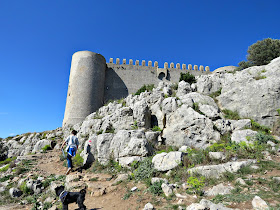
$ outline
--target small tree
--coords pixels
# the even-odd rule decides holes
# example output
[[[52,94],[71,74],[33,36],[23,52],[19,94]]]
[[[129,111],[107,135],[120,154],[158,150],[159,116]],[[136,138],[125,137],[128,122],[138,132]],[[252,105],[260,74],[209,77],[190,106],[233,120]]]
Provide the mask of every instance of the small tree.
[[[258,41],[250,46],[249,47],[247,53],[248,51],[247,60],[249,61],[242,61],[238,64],[240,69],[244,69],[249,67],[252,66],[266,65],[267,64],[272,60],[280,56],[280,40],[276,39],[266,38],[266,39],[259,41]]]
[[[188,72],[186,73],[180,73],[180,77],[179,82],[182,81],[189,82],[187,83],[191,84],[196,82],[195,76],[191,74]]]

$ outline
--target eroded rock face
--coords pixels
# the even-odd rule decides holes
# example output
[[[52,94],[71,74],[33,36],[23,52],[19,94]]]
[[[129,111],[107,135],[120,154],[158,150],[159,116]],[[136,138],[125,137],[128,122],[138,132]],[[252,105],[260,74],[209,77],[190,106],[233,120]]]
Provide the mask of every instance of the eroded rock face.
[[[96,147],[96,151],[93,147],[93,151],[97,157],[98,161],[102,164],[107,164],[110,159],[120,160],[123,166],[131,164],[135,160],[141,160],[141,157],[144,157],[151,153],[151,147],[148,142],[143,131],[139,130],[120,130],[115,134],[111,134],[107,133],[103,134],[97,136],[96,141],[96,145],[92,146]]]
[[[32,151],[33,153],[38,152],[44,147],[47,145],[51,145],[51,141],[44,139],[43,140],[39,140],[35,145]]]
[[[219,178],[223,173],[228,172],[234,173],[236,172],[243,167],[244,167],[251,164],[256,163],[256,160],[243,160],[245,161],[229,162],[223,164],[215,165],[210,165],[200,166],[189,169],[188,170],[188,171],[190,174],[195,173],[197,173],[203,176],[208,177]]]
[[[238,112],[240,116],[245,118],[248,117],[253,119],[263,125],[271,127],[278,116],[277,110],[280,106],[280,80],[278,79],[280,75],[280,56],[270,62],[270,64],[263,66],[257,66],[251,67],[233,74],[223,72],[219,72],[208,75],[204,75],[197,78],[197,91],[201,93],[208,94],[213,93],[221,89],[221,95],[216,98],[223,109],[227,109]]]
[[[213,124],[211,120],[203,115],[197,112],[187,105],[184,104],[175,111],[172,115],[168,115],[166,119],[166,127],[163,131],[163,136],[167,145],[171,145],[173,146],[180,147],[184,145],[191,146],[198,148],[204,148],[208,146],[210,141],[218,141],[220,138],[220,134],[213,129]]]

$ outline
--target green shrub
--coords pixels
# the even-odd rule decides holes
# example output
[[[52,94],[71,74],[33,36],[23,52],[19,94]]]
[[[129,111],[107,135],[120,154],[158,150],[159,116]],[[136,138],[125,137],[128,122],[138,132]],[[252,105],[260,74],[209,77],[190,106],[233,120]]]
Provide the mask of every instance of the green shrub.
[[[226,109],[222,110],[222,111],[224,114],[226,119],[238,120],[241,119],[237,111],[233,111]]]
[[[134,121],[134,124],[130,127],[135,130],[138,129],[138,125],[137,121]]]
[[[89,181],[98,181],[99,178],[98,177],[94,177],[94,178],[89,179]]]
[[[240,168],[237,173],[243,175],[251,174],[254,170],[249,166],[245,166],[241,168]]]
[[[1,178],[0,179],[0,183],[4,182],[8,180],[12,177],[12,175],[8,175],[6,176],[5,176]]]
[[[129,199],[132,194],[132,192],[130,191],[126,193],[122,199],[125,200]]]
[[[101,116],[99,112],[99,111],[98,109],[95,113],[94,117],[92,118],[95,119],[101,119],[105,116]]]
[[[177,148],[176,148],[172,146],[168,146],[164,145],[164,146],[160,148],[163,148],[155,153],[159,154],[164,152],[168,153],[172,151],[177,151]]]
[[[160,127],[155,125],[154,127],[153,125],[152,131],[162,131],[162,129]]]
[[[0,171],[0,172],[4,172],[8,170],[10,165],[8,163],[7,165],[1,168]]]
[[[220,195],[220,194],[214,197],[211,201],[217,204],[219,203],[226,202],[233,202],[240,203],[246,201],[251,201],[254,197],[256,195],[248,194],[250,193],[244,194],[239,193],[239,194]]]
[[[115,128],[112,126],[110,126],[106,128],[105,133],[115,133]]]
[[[180,81],[184,81],[190,84],[197,82],[196,81],[195,76],[189,73],[190,72],[184,73],[181,72],[180,75],[179,83]]]
[[[46,145],[42,148],[43,152],[46,152],[47,150],[51,150],[51,146],[50,145]]]
[[[81,151],[79,150],[76,155],[76,156],[73,157],[73,165],[78,166],[76,167],[80,167],[83,166],[83,162],[84,160],[80,155]]]
[[[184,160],[184,165],[187,166],[194,166],[198,164],[205,163],[207,163],[209,159],[208,151],[207,150],[197,149],[192,149],[188,148],[187,150],[187,154],[185,159]]]
[[[266,126],[261,125],[253,120],[254,119],[251,119],[251,123],[252,127],[251,129],[257,131],[261,131],[266,133],[266,134],[270,133],[270,128]]]
[[[194,110],[200,114],[205,115],[204,113],[199,110],[199,104],[197,103],[193,103],[193,107],[192,107]]]
[[[98,131],[97,130],[96,134],[99,135],[103,133],[103,130],[102,129]]]
[[[218,91],[214,92],[209,95],[210,97],[215,98],[219,96],[220,94],[221,96],[221,92],[222,88],[221,87]]]
[[[26,182],[23,182],[20,186],[20,190],[25,194],[31,194],[32,192],[32,190],[27,187]]]
[[[43,210],[47,210],[51,208],[52,207],[52,203],[48,202],[45,202],[43,206]]]
[[[28,169],[22,166],[18,166],[17,168],[13,170],[15,173],[15,175],[19,175],[24,173],[28,171]]]
[[[205,183],[205,177],[202,176],[198,178],[196,177],[190,176],[187,181],[187,183],[191,188],[190,187],[187,191],[188,193],[193,192],[196,194],[201,194],[202,188],[204,187]]]
[[[2,161],[0,161],[0,166],[3,165],[7,164],[15,160],[17,158],[15,157],[11,157],[13,158],[8,158]]]
[[[154,167],[153,169],[152,158],[150,157],[146,157],[144,160],[139,163],[139,167],[133,172],[135,173],[133,173],[136,180],[142,180],[146,179],[151,178],[153,174],[155,171]]]
[[[255,138],[259,145],[260,144],[267,144],[268,141],[271,141],[277,143],[273,136],[264,134],[263,132],[258,132],[255,136]]]
[[[208,152],[216,152],[225,151],[226,145],[225,143],[215,143],[213,144],[206,149],[210,151]]]
[[[226,171],[223,175],[226,180],[231,182],[235,179],[235,175],[232,173],[228,171]]]
[[[146,91],[151,92],[153,90],[154,86],[154,84],[149,84],[151,85],[144,85],[134,94],[136,95],[140,95],[141,93]]]
[[[125,102],[124,98],[120,98],[122,99],[118,99],[117,101],[120,105],[121,103],[124,108],[126,105],[126,100]]]
[[[150,186],[149,187],[149,191],[153,194],[158,196],[162,194],[163,192],[163,191],[161,186],[163,182],[162,180],[154,183]]]
[[[64,181],[66,176],[64,175],[60,175],[57,179],[55,175],[51,175],[45,179],[42,183],[43,187],[46,189],[51,183],[51,182],[59,180],[60,181]]]
[[[259,80],[264,79],[267,77],[263,75],[264,76],[258,75],[254,77],[255,80]]]

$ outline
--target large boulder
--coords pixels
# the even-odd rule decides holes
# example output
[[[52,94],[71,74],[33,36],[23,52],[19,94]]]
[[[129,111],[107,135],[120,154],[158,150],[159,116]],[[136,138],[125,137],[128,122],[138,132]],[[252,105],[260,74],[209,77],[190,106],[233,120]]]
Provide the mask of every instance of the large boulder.
[[[204,115],[200,114],[186,104],[184,104],[176,110],[173,114],[166,117],[166,127],[163,131],[163,136],[167,145],[171,145],[173,146],[180,147],[184,145],[191,146],[198,148],[204,148],[209,146],[210,141],[216,141],[220,140],[220,133],[214,130],[212,121]]]
[[[109,160],[113,158],[112,155],[112,151],[110,149],[110,144],[113,138],[114,134],[109,133],[105,133],[105,134],[98,135],[96,144],[97,154],[97,158],[99,163],[103,164],[107,164],[109,161]]]
[[[98,135],[93,137],[96,139],[96,144],[91,147],[96,147],[96,151],[94,148],[91,149],[101,164],[106,164],[111,159],[116,161],[120,161],[122,165],[128,165],[135,160],[141,160],[140,157],[144,157],[151,153],[151,147],[146,139],[145,134],[142,130],[120,130],[115,134],[107,133]]]
[[[178,85],[178,89],[176,95],[176,96],[180,97],[185,95],[191,92],[192,91],[191,89],[191,85],[188,83],[184,81],[180,81]]]
[[[221,195],[230,194],[231,192],[234,188],[235,187],[229,186],[224,186],[222,182],[221,184],[219,184],[215,186],[210,189],[209,189],[204,193],[208,196],[215,196],[220,194]]]
[[[213,210],[229,210],[232,208],[228,208],[224,206],[222,205],[224,204],[216,204],[211,202],[211,201],[204,199],[203,198],[200,202],[200,204],[204,206],[208,209]]]
[[[159,171],[167,171],[172,169],[176,167],[181,163],[182,159],[182,152],[180,152],[176,151],[178,152],[173,152],[165,153],[165,152],[158,154],[153,157],[152,162],[154,164],[154,168]]]
[[[231,141],[234,142],[239,143],[243,141],[244,142],[248,143],[253,141],[255,136],[256,136],[257,132],[249,129],[245,129],[247,130],[238,130],[233,132],[231,137]]]

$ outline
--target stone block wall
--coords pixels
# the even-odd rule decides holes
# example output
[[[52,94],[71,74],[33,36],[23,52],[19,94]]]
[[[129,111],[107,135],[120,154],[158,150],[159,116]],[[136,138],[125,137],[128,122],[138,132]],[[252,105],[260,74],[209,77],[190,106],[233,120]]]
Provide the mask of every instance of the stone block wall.
[[[128,63],[124,58],[121,63],[119,58],[115,59],[115,64],[113,58],[110,58],[109,63],[107,63],[107,66],[105,78],[104,101],[119,99],[125,97],[129,94],[135,93],[139,89],[144,85],[151,84],[157,85],[161,81],[169,81],[174,83],[179,81],[181,71],[184,73],[188,72],[196,76],[204,74],[211,74],[209,67],[207,65],[206,67],[194,65],[178,64],[170,63],[170,66],[166,61],[163,68],[159,68],[157,60],[152,66],[152,61],[147,62],[144,60],[140,61],[136,59],[135,64],[131,58]]]

